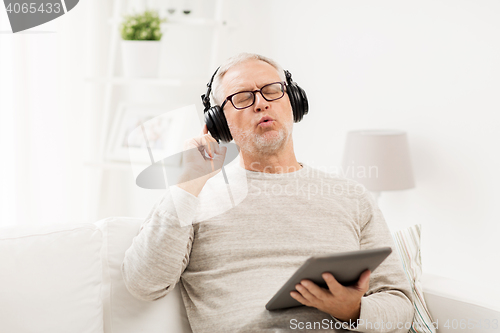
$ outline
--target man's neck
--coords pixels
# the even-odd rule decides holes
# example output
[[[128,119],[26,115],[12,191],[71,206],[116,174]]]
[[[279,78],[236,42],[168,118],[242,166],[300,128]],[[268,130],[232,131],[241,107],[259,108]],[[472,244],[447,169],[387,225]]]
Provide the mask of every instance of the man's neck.
[[[302,165],[297,162],[294,152],[292,142],[283,149],[271,154],[254,154],[241,150],[240,153],[240,166],[247,170],[268,173],[285,173],[297,171],[302,168]]]

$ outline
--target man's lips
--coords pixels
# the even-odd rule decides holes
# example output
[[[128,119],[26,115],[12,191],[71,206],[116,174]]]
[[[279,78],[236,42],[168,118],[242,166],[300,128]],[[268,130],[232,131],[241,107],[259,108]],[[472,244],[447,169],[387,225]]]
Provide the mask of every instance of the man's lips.
[[[258,126],[262,126],[265,127],[270,126],[274,123],[274,119],[268,116],[265,116],[261,118],[258,123]]]
[[[270,120],[268,121],[264,121],[259,123],[258,126],[264,127],[268,127],[273,126],[273,125],[275,121],[274,120]]]

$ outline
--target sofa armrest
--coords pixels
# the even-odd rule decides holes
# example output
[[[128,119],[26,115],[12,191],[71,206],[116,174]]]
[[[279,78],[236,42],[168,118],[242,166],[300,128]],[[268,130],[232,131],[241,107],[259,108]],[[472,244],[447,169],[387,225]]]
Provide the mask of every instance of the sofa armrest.
[[[455,332],[457,331],[475,333],[500,333],[500,292],[493,290],[486,290],[481,286],[477,286],[447,278],[431,274],[424,273],[421,279],[426,303],[438,330],[439,333],[446,332]]]

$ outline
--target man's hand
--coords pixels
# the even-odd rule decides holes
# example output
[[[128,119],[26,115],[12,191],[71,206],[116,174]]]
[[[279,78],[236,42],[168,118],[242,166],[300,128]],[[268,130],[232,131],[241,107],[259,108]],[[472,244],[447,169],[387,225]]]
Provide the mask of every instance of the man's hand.
[[[346,287],[337,282],[331,273],[323,273],[323,278],[327,284],[328,290],[317,285],[313,282],[309,280],[302,280],[301,283],[296,285],[296,291],[289,292],[291,296],[298,301],[303,304],[310,307],[314,307],[333,316],[342,321],[348,322],[349,320],[356,321],[360,317],[361,299],[369,288],[369,280],[371,272],[366,269],[361,275],[356,285]]]
[[[226,147],[220,147],[216,140],[209,134],[205,123],[199,136],[191,139],[185,142],[184,147],[182,173],[177,186],[196,196],[198,196],[208,179],[214,176],[220,171],[224,161],[227,149]]]

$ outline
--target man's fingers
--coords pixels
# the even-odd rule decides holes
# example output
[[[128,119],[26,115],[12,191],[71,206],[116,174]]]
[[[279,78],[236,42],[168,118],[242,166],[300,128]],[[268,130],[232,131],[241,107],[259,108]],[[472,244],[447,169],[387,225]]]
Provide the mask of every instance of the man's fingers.
[[[312,300],[316,298],[306,287],[301,284],[297,284],[295,287],[298,292],[306,299],[308,300]]]
[[[221,149],[220,145],[216,142],[215,139],[212,138],[214,141],[209,143],[212,145],[212,150],[215,152],[213,153],[219,154],[221,153]]]
[[[369,288],[369,283],[371,272],[370,270],[365,270],[361,275],[359,279],[357,284],[360,289],[364,291],[367,291]]]
[[[191,148],[198,147],[202,145],[204,145],[208,142],[218,142],[209,134],[200,134],[200,136],[189,139],[185,141],[185,147],[187,148]]]
[[[197,145],[198,147],[203,146],[203,150],[207,151],[208,155],[212,158],[214,158],[214,153],[218,153],[219,151],[219,145],[215,139],[208,134],[206,134],[196,139]]]
[[[187,151],[191,150],[193,148],[197,148],[197,149],[204,159],[215,159],[219,155],[223,154],[225,158],[225,154],[226,150],[222,151],[220,146],[218,142],[209,134],[203,134],[198,137],[193,138],[185,142],[184,146],[184,150]],[[206,124],[201,131],[206,132]]]
[[[309,306],[310,303],[299,293],[296,291],[291,291],[290,293],[291,297],[295,299],[300,302],[300,303],[304,305]]]
[[[207,143],[206,141],[206,146],[205,146],[207,150],[210,157],[212,158],[214,157],[214,153],[212,151],[214,150],[212,146],[213,146],[212,142],[209,142],[208,139],[206,139]]]
[[[202,136],[206,134],[208,134],[208,129],[206,124],[204,124],[200,133],[200,136]]]
[[[319,299],[322,299],[326,297],[325,292],[329,292],[323,288],[320,287],[313,282],[311,281],[302,281],[301,283],[312,295]]]
[[[211,151],[217,154],[219,154],[221,153],[220,146],[214,138],[209,135],[206,135],[205,137],[207,140],[208,145],[209,143],[210,149]]]
[[[227,147],[220,147],[220,152],[215,154],[215,156],[211,162],[215,163],[212,165],[214,170],[220,170],[223,166],[225,160],[226,150],[227,152]]]
[[[327,273],[323,273],[322,276],[328,286],[329,289],[332,294],[335,295],[340,293],[342,288],[344,288],[333,276],[331,273],[325,272]]]
[[[211,158],[215,158],[215,154],[219,154],[220,153],[220,149],[218,144],[211,136],[207,135],[204,138],[206,148]]]

